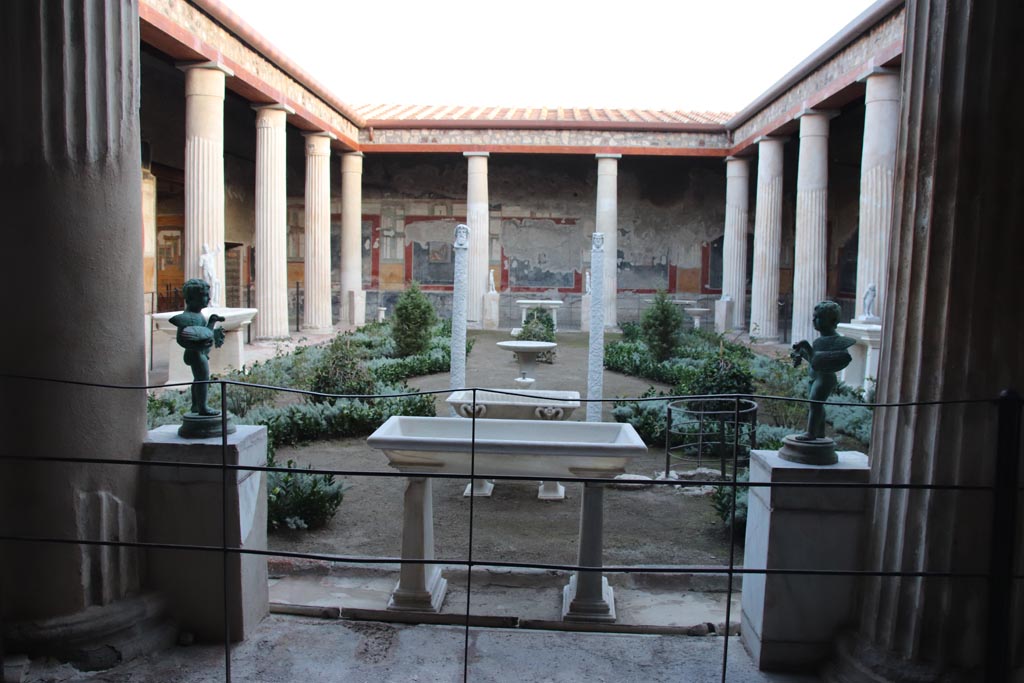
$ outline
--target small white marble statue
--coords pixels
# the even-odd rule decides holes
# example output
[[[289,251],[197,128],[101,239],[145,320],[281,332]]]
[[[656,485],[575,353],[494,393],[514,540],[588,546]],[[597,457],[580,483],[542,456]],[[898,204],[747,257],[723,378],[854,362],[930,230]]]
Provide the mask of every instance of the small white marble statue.
[[[591,273],[588,269],[585,274],[585,294],[591,294]]]
[[[875,283],[870,283],[865,292],[863,299],[863,317],[866,319],[875,318],[875,303],[877,295],[877,289]]]
[[[216,259],[217,252],[211,252],[208,245],[204,243],[202,246],[202,252],[199,261],[199,265],[202,277],[210,286],[210,306],[220,306],[221,284],[217,276]]]
[[[496,293],[495,281],[494,274],[494,268],[490,268],[488,276],[488,293],[491,294]]]

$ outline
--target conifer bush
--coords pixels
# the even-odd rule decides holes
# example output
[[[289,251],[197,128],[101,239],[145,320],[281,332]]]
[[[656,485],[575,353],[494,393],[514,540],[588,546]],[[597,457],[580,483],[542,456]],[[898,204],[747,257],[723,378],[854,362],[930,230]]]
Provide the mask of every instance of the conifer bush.
[[[654,357],[656,361],[660,362],[671,358],[679,344],[681,328],[683,320],[682,313],[668,299],[665,291],[658,291],[653,303],[644,313],[641,320],[641,331],[643,340]]]
[[[398,299],[395,306],[392,327],[392,333],[395,343],[396,356],[406,356],[419,354],[425,352],[429,346],[431,329],[437,322],[437,316],[431,303],[420,289],[418,283],[413,282]]]

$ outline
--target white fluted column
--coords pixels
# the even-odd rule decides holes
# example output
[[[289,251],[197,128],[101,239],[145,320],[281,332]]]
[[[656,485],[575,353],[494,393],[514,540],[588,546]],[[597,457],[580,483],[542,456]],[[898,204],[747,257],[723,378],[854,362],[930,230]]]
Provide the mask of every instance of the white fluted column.
[[[617,328],[617,274],[618,270],[617,253],[617,178],[619,154],[599,154],[595,156],[598,160],[596,210],[596,223],[595,232],[603,234],[604,261],[604,292],[605,314],[604,323],[606,328]]]
[[[304,258],[305,302],[303,314],[303,328],[323,332],[331,331],[332,325],[330,239],[330,142],[337,137],[329,133],[319,132],[305,134],[306,168],[305,201],[305,251]]]
[[[253,322],[255,338],[262,340],[289,337],[287,265],[286,128],[287,115],[294,112],[285,106],[275,104],[256,107],[256,136],[255,243],[256,273],[255,294],[257,313]]]
[[[889,260],[889,244],[891,232],[894,171],[898,129],[900,96],[900,77],[898,72],[882,68],[866,77],[865,123],[862,147],[861,182],[860,186],[858,252],[856,290],[856,317],[864,316],[864,296],[871,283],[876,287],[874,315],[879,316],[884,307]]]
[[[234,75],[229,69],[212,62],[206,62],[180,66],[186,74],[185,188],[184,278],[203,278],[200,261],[204,244],[215,255],[216,275],[221,285],[219,289],[223,293],[225,278],[224,247],[224,119],[225,77]],[[223,305],[223,301],[211,300],[211,305]]]
[[[750,335],[763,340],[775,340],[779,338],[778,324],[779,271],[781,244],[783,166],[783,150],[785,138],[763,137],[758,140],[758,169],[755,217],[754,258],[751,304]]]
[[[723,270],[722,295],[731,297],[733,301],[733,319],[730,324],[734,328],[743,328],[745,323],[748,206],[749,200],[749,159],[730,157],[726,159],[726,212],[723,245]]]
[[[69,0],[44,3],[0,2],[0,63],[13,66],[5,72],[4,126],[0,126],[0,177],[3,181],[5,243],[0,253],[0,287],[17,310],[0,335],[0,374],[138,387],[145,379],[143,308],[139,94],[139,25],[137,3],[132,0]],[[0,428],[6,460],[0,463],[0,536],[138,542],[136,504],[141,476],[138,467],[69,462],[46,463],[33,458],[139,460],[146,426],[146,393],[7,378],[0,379]],[[139,593],[139,550],[125,547],[0,541],[0,614],[7,651],[74,656],[90,648],[115,650],[104,638],[135,623],[142,612],[106,606]]]
[[[467,223],[470,229],[468,260],[467,314],[468,324],[471,328],[482,328],[484,294],[488,291],[487,282],[489,267],[489,221],[488,162],[489,152],[465,152],[468,162],[467,193]]]
[[[800,118],[800,133],[797,187],[792,325],[791,338],[794,342],[805,339],[812,340],[818,336],[813,326],[813,308],[826,296],[828,161],[828,139],[830,112],[806,111]]]
[[[877,402],[890,403],[995,398],[1003,389],[1024,387],[1024,330],[1020,315],[1020,256],[1024,251],[1024,207],[1018,191],[1024,136],[1006,134],[1019,128],[1024,92],[1004,86],[1018,75],[1024,8],[1017,0],[910,0],[908,4],[894,198],[892,250],[885,303]],[[897,486],[874,491],[865,543],[863,569],[874,572],[949,572],[982,575],[991,569],[1022,572],[1020,509],[997,517],[1006,526],[1003,535],[993,535],[993,494],[989,491],[942,490],[942,486],[1007,484],[995,471],[998,438],[996,404],[989,402],[876,408],[870,455],[872,483]],[[856,635],[840,644],[837,664],[822,679],[837,683],[873,683],[877,681],[1024,681],[1024,598],[1018,581],[957,578],[863,577]],[[1016,567],[1001,565],[999,554],[1016,542]],[[998,670],[1000,645],[1009,649],[1009,670]],[[991,624],[990,606],[1008,617],[1009,623]],[[906,484],[941,486],[931,491],[897,488]],[[1005,452],[1011,462],[1020,458],[1019,444]]]
[[[363,155],[360,151],[342,154],[342,224],[341,247],[341,303],[342,319],[356,326],[365,324],[365,295],[362,288],[362,188]]]

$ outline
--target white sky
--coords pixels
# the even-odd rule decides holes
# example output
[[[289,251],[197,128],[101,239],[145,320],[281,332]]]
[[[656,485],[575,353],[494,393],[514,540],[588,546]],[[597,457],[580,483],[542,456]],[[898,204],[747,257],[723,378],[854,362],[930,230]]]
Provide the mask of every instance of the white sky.
[[[872,4],[873,0],[546,0],[222,0],[226,4],[344,102],[352,104],[420,104],[677,109],[697,111],[739,111]]]

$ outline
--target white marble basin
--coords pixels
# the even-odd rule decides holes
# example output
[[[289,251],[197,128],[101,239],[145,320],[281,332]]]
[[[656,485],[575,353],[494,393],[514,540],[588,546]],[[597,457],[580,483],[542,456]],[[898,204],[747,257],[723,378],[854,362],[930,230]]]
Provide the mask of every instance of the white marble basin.
[[[473,390],[463,390],[454,392],[445,400],[460,417],[472,417],[475,409],[477,418],[496,419],[513,419],[568,420],[579,404],[579,392],[573,391],[540,390],[528,391],[521,393],[482,389],[476,391],[476,402],[474,407]]]
[[[250,323],[257,312],[256,308],[242,308],[208,307],[202,310],[202,314],[207,318],[212,314],[216,314],[226,319],[217,326],[223,328],[226,332],[234,330]],[[180,313],[180,311],[153,314],[153,318],[156,328],[172,335],[176,334],[176,327],[169,322],[170,318]]]
[[[207,319],[212,313],[224,317],[226,321],[216,324],[226,331],[223,347],[211,349],[209,359],[211,373],[217,374],[232,369],[241,369],[246,363],[244,332],[257,312],[255,308],[206,307],[201,312]],[[153,314],[152,318],[155,328],[168,336],[162,346],[167,348],[168,376],[167,384],[172,384],[192,381],[192,371],[183,361],[183,349],[176,344],[175,337],[177,328],[169,322],[170,318],[180,313],[180,311]]]
[[[521,340],[508,340],[496,343],[500,348],[511,351],[515,354],[519,365],[521,378],[528,378],[533,376],[536,366],[536,359],[539,354],[557,347],[557,343],[552,342]]]
[[[645,454],[648,450],[631,425],[623,423],[578,422],[490,419],[475,421],[458,418],[392,416],[367,439],[367,444],[385,452],[391,466],[403,472],[470,474],[470,453],[475,425],[475,474],[483,477],[501,475],[553,480],[575,476],[610,478],[622,473],[629,458]]]

